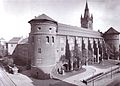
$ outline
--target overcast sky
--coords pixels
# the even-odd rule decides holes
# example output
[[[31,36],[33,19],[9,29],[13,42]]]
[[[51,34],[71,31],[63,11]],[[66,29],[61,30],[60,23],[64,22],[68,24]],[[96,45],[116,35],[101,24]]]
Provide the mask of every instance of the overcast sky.
[[[47,15],[60,23],[62,23],[80,27],[80,17],[84,12],[84,11],[86,0],[0,0],[0,37],[2,37],[6,39],[7,41],[13,37],[15,37],[22,36],[27,37],[30,31],[30,26],[28,22],[30,20],[36,16],[43,14],[43,13]],[[94,20],[93,27],[94,25],[94,30],[96,30],[97,32],[98,29],[103,32],[105,32],[108,28],[112,27],[119,31],[120,31],[120,0],[87,0],[90,12],[91,13],[93,14]]]

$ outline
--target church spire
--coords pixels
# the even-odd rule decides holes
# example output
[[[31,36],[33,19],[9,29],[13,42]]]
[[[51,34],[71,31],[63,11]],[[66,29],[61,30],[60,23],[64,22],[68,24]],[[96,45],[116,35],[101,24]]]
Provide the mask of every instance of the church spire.
[[[86,1],[86,3],[84,15],[85,18],[89,17],[89,10],[87,0]]]
[[[86,5],[85,9],[88,10],[89,10],[87,1],[86,0]]]
[[[82,17],[81,15],[81,27],[89,29],[92,29],[93,25],[93,15],[90,15],[89,10],[88,4],[87,0],[86,1],[86,3],[84,12],[84,16]]]

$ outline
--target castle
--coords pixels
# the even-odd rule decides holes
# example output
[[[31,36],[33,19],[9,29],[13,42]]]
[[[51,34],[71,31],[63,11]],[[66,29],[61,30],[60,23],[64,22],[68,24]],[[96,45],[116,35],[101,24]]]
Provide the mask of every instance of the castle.
[[[81,53],[81,56],[78,58],[87,58],[84,60],[85,64],[89,64],[92,62],[100,62],[101,59],[102,61],[102,46],[103,38],[102,38],[100,33],[92,30],[93,18],[92,14],[90,17],[89,9],[86,1],[85,12],[83,18],[81,15],[81,27],[72,26],[64,24],[59,23],[51,18],[44,14],[41,15],[29,21],[29,22],[31,26],[31,31],[29,35],[30,53],[29,51],[30,56],[32,59],[32,63],[31,63],[33,67],[37,67],[41,69],[46,73],[50,73],[55,65],[60,60],[61,56],[65,55],[66,51],[66,41],[68,41],[70,51],[72,52],[74,50],[75,42],[75,40],[77,44],[79,49],[79,53]]]
[[[71,64],[71,68],[72,70],[75,66],[79,68],[82,65],[87,65],[101,62],[104,59],[103,54],[106,51],[103,48],[104,43],[111,44],[111,43],[116,46],[115,47],[116,51],[119,51],[119,32],[118,32],[112,28],[111,28],[102,35],[99,31],[93,31],[93,16],[92,14],[90,15],[88,4],[86,1],[85,11],[83,17],[81,14],[81,27],[72,26],[60,23],[54,20],[48,16],[44,14],[41,15],[29,21],[29,22],[31,26],[31,30],[29,34],[29,38],[24,40],[28,40],[26,41],[18,44],[18,46],[14,52],[14,56],[16,57],[18,56],[26,58],[30,58],[31,62],[31,66],[36,68],[36,67],[41,69],[44,72],[50,74],[54,67],[62,60],[64,61]],[[10,49],[12,49],[11,46]],[[63,65],[65,64],[63,63],[62,63]],[[77,65],[74,64],[77,63]],[[9,43],[7,44],[10,45]],[[24,57],[23,55],[24,52]],[[9,46],[8,47],[9,50]]]

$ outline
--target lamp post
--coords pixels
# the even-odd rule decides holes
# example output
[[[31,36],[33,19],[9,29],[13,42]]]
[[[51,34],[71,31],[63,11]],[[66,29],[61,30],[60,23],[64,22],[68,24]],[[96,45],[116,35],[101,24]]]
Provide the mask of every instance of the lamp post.
[[[111,66],[111,80],[112,78],[112,64]]]
[[[93,79],[93,86],[94,86],[95,82],[94,81],[94,77]],[[94,76],[94,72],[96,72],[96,70],[94,70],[93,73],[93,78]]]

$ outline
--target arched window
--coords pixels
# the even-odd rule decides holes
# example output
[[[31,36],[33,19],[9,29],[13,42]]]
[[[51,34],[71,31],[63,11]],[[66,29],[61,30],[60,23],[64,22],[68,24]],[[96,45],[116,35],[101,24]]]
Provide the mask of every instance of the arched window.
[[[52,35],[52,43],[54,43],[54,37]]]
[[[49,36],[46,36],[46,42],[49,43]]]

